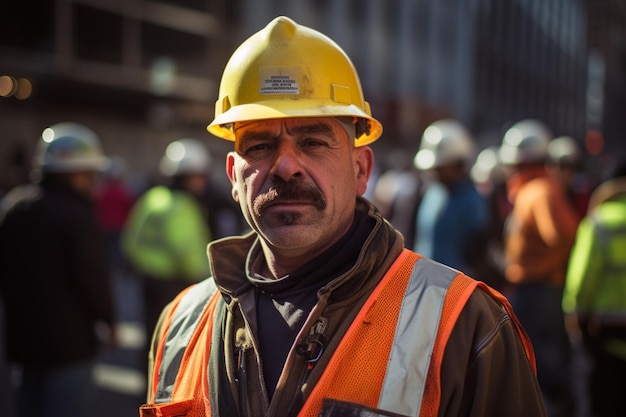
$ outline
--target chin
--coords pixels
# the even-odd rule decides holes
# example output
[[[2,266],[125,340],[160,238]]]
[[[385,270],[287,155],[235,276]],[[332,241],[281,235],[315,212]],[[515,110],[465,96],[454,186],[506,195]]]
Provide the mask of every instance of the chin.
[[[306,248],[312,246],[324,238],[320,236],[318,228],[310,226],[296,225],[283,225],[285,226],[274,227],[269,231],[263,234],[265,240],[275,248],[283,250],[294,250],[300,248]]]

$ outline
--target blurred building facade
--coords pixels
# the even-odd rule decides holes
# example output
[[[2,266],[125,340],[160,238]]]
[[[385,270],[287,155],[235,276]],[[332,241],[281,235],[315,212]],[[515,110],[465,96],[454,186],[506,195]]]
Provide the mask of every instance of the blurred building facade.
[[[0,39],[0,164],[6,166],[26,163],[42,127],[69,118],[89,125],[101,135],[107,152],[127,158],[130,172],[154,172],[158,157],[172,138],[186,136],[208,138],[205,127],[212,118],[221,71],[236,45],[281,13],[330,35],[349,53],[359,71],[367,99],[385,127],[384,140],[374,144],[382,148],[403,147],[412,155],[424,128],[437,117],[456,117],[472,129],[485,145],[498,143],[504,130],[520,118],[537,117],[547,122],[557,135],[571,134],[583,142],[592,128],[601,133],[591,139],[605,143],[604,152],[623,145],[622,132],[626,124],[620,112],[626,98],[626,2],[617,0],[235,0],[49,0],[38,2],[36,8],[28,2],[7,2],[1,6]],[[208,141],[218,161],[229,145],[218,141]],[[5,169],[2,187],[23,175],[22,171]]]
[[[168,143],[182,137],[207,138],[205,127],[211,118],[221,72],[237,40],[233,35],[242,31],[233,23],[234,7],[233,2],[194,0],[163,0],[158,2],[138,0],[43,0],[35,4],[28,2],[4,2],[0,7],[0,94],[0,164],[5,166],[1,187],[5,187],[24,176],[24,170],[16,166],[29,163],[33,147],[44,127],[63,120],[79,121],[89,126],[100,135],[107,153],[125,158],[129,174],[138,173],[138,181],[147,182],[157,171],[158,161]]]
[[[513,123],[523,117],[539,117],[559,132],[581,135],[586,130],[587,22],[586,3],[582,0],[436,0],[397,0],[384,2],[376,0],[345,0],[323,1],[299,0],[284,2],[273,0],[249,0],[241,9],[245,27],[258,27],[279,11],[327,33],[346,49],[360,72],[367,95],[372,102],[374,113],[383,120],[387,134],[417,148],[416,140],[424,128],[436,118],[446,116],[458,118],[473,129],[487,133],[495,129],[497,137]]]

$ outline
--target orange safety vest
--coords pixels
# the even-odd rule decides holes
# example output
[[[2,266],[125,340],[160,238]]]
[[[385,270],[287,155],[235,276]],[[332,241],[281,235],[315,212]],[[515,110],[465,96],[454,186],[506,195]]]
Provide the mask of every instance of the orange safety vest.
[[[481,287],[505,308],[516,325],[531,364],[535,364],[534,354],[529,340],[516,319],[506,298],[483,283],[408,250],[404,250],[366,301],[332,356],[322,375],[303,405],[298,417],[316,417],[320,412],[323,400],[328,398],[413,416],[436,417],[440,403],[440,369],[447,341],[464,306],[476,287]],[[198,417],[211,416],[207,374],[210,352],[206,347],[210,345],[215,307],[219,298],[219,292],[215,291],[207,303],[184,353],[168,403],[143,405],[140,410],[141,417],[156,417],[177,416]],[[177,298],[166,320],[155,357],[153,384],[150,400],[154,402],[159,384],[166,373],[173,371],[161,362],[172,317],[186,294]],[[403,333],[412,334],[418,328],[432,329],[413,350],[405,348],[401,357],[396,357],[393,344],[404,341]],[[419,301],[427,297],[429,302],[416,302],[408,309],[423,308],[417,315],[426,319],[417,321],[413,315],[402,318],[401,309],[407,292],[420,295]],[[436,283],[443,277],[449,278],[435,286],[424,283],[426,277]],[[415,273],[418,264],[424,264],[422,275]],[[414,393],[410,399],[401,396],[404,391]],[[405,369],[408,363],[414,368],[410,373]],[[400,378],[389,374],[406,374]],[[433,306],[438,306],[438,311],[433,311]],[[439,317],[438,323],[432,317]],[[402,383],[403,389],[397,387]]]

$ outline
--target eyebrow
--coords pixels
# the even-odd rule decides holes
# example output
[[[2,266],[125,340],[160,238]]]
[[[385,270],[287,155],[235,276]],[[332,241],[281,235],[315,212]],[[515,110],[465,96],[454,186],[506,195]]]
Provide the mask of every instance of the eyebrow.
[[[321,121],[318,121],[307,124],[299,125],[287,128],[287,132],[292,135],[296,134],[310,134],[312,133],[325,135],[329,137],[334,137],[333,130],[329,124]],[[240,141],[271,139],[276,136],[268,131],[256,131],[252,128],[251,130],[244,132],[240,138]]]

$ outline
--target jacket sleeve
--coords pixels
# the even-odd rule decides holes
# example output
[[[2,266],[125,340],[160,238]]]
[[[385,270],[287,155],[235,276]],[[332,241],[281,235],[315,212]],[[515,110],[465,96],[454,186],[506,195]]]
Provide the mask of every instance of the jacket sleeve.
[[[440,417],[464,416],[468,417],[501,416],[513,417],[542,416],[546,415],[542,397],[533,367],[526,354],[520,337],[513,322],[505,310],[483,291],[479,289],[473,293],[456,323],[445,350],[441,373],[441,394]]]
[[[595,295],[595,290],[598,285],[598,280],[601,276],[603,252],[598,245],[595,236],[593,223],[589,217],[581,221],[578,231],[576,242],[572,249],[565,283],[563,301],[563,308],[566,313],[588,313],[592,305],[592,301]]]

